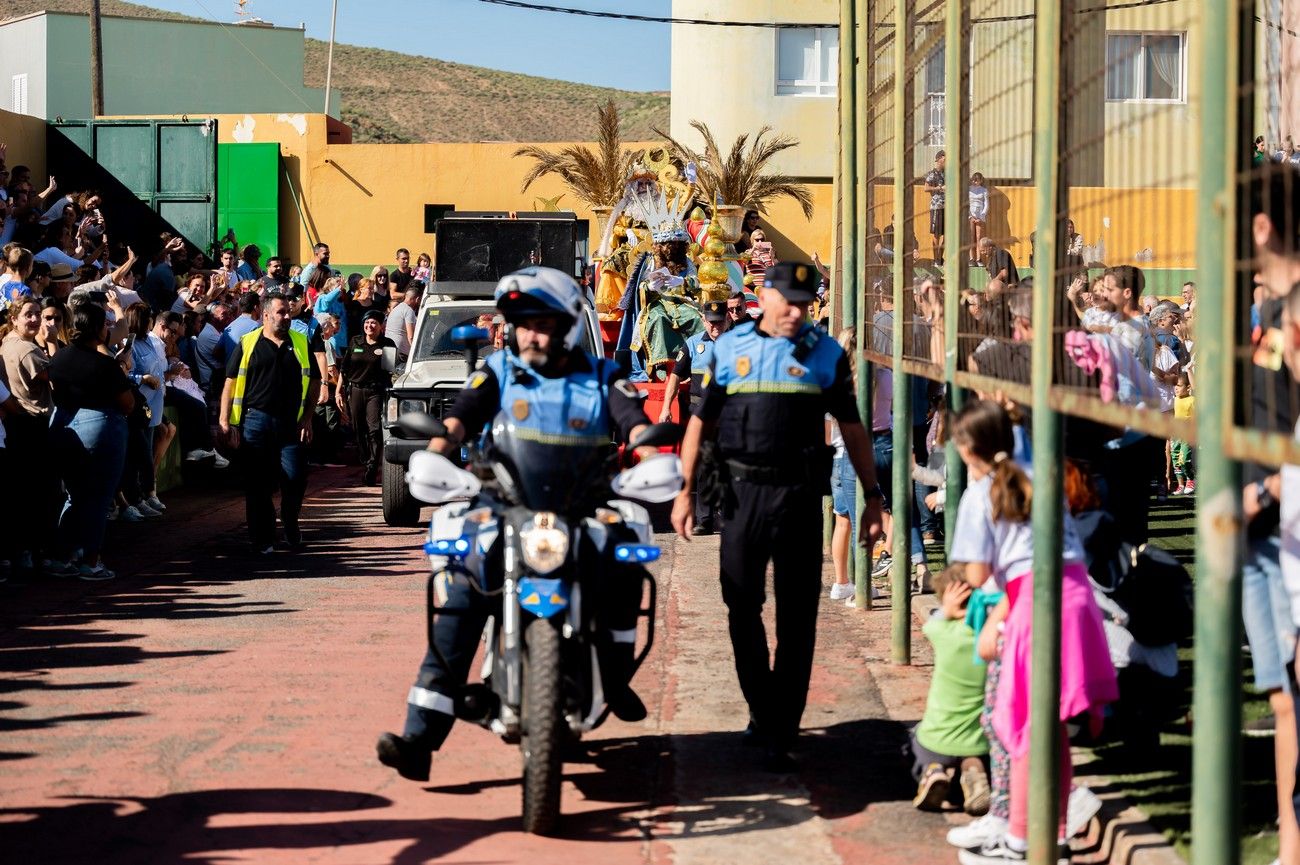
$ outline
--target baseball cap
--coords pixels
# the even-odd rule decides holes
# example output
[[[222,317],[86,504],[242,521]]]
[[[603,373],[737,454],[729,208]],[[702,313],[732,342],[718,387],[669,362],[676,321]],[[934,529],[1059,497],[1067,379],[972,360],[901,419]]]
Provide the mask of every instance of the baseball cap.
[[[811,264],[792,262],[781,262],[767,269],[764,278],[764,285],[779,292],[786,300],[797,303],[805,303],[814,301],[819,281],[818,274]]]
[[[75,274],[70,266],[64,263],[57,263],[51,266],[49,278],[53,282],[60,282],[71,281],[75,278]]]
[[[714,323],[719,323],[727,320],[727,312],[726,301],[708,301],[702,305],[703,316],[705,320]]]

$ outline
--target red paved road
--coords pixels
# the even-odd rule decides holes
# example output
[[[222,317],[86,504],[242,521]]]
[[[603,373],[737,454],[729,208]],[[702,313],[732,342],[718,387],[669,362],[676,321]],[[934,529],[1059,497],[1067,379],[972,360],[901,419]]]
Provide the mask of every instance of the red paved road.
[[[865,614],[823,606],[818,661],[797,778],[774,779],[754,771],[734,732],[745,725],[716,587],[716,539],[673,545],[661,568],[660,644],[637,679],[652,715],[644,724],[610,723],[585,744],[586,758],[566,766],[564,836],[542,840],[517,832],[519,753],[478,728],[460,726],[436,761],[429,786],[402,781],[373,760],[376,733],[397,727],[422,645],[423,564],[417,531],[383,527],[375,490],[354,487],[355,470],[318,471],[304,517],[309,550],[267,561],[243,555],[242,501],[227,493],[177,493],[162,524],[114,526],[107,559],[124,573],[115,583],[0,586],[0,767],[0,861],[23,863],[416,863],[731,862],[874,863],[955,861],[942,843],[943,819],[910,809],[911,785],[898,756],[904,718],[915,718],[927,670],[888,667],[888,610]]]

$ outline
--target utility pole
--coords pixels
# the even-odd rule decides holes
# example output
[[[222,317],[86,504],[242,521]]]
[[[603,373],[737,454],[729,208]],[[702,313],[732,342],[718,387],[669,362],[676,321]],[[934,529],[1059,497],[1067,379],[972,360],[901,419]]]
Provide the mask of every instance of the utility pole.
[[[327,59],[327,67],[325,83],[325,97],[324,114],[329,115],[333,55],[335,40],[335,33],[337,14],[337,0],[333,0],[332,7],[331,26]]]
[[[103,65],[101,31],[101,15],[100,0],[91,0],[90,30],[91,68],[91,84],[92,116],[96,117],[104,115],[103,78]]]

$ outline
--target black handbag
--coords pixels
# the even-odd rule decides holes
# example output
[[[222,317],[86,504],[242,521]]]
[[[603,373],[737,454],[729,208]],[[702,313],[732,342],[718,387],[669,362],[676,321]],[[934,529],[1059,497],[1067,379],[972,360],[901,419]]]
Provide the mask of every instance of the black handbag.
[[[1107,568],[1093,568],[1104,572],[1102,581],[1093,573],[1094,583],[1130,615],[1127,629],[1139,643],[1150,646],[1181,642],[1191,637],[1194,627],[1194,592],[1192,580],[1186,568],[1167,550],[1150,544],[1138,545],[1123,542]]]

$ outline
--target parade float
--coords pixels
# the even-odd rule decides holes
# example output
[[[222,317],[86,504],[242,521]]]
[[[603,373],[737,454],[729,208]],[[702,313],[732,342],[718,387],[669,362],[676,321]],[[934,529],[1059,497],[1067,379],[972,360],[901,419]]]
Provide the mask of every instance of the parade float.
[[[775,155],[798,144],[796,139],[763,128],[754,135],[740,134],[724,154],[707,125],[695,120],[690,124],[705,144],[699,152],[656,129],[664,144],[636,151],[622,145],[616,107],[610,102],[600,110],[596,150],[578,144],[553,152],[537,146],[521,147],[515,154],[535,160],[524,180],[523,191],[543,175],[557,175],[575,197],[584,202],[595,215],[594,298],[607,353],[628,365],[630,380],[647,384],[652,400],[659,392],[687,338],[702,329],[701,304],[746,291],[748,254],[735,253],[747,210],[762,212],[775,197],[793,197],[807,218],[812,218],[812,197],[806,186],[766,169]]]

